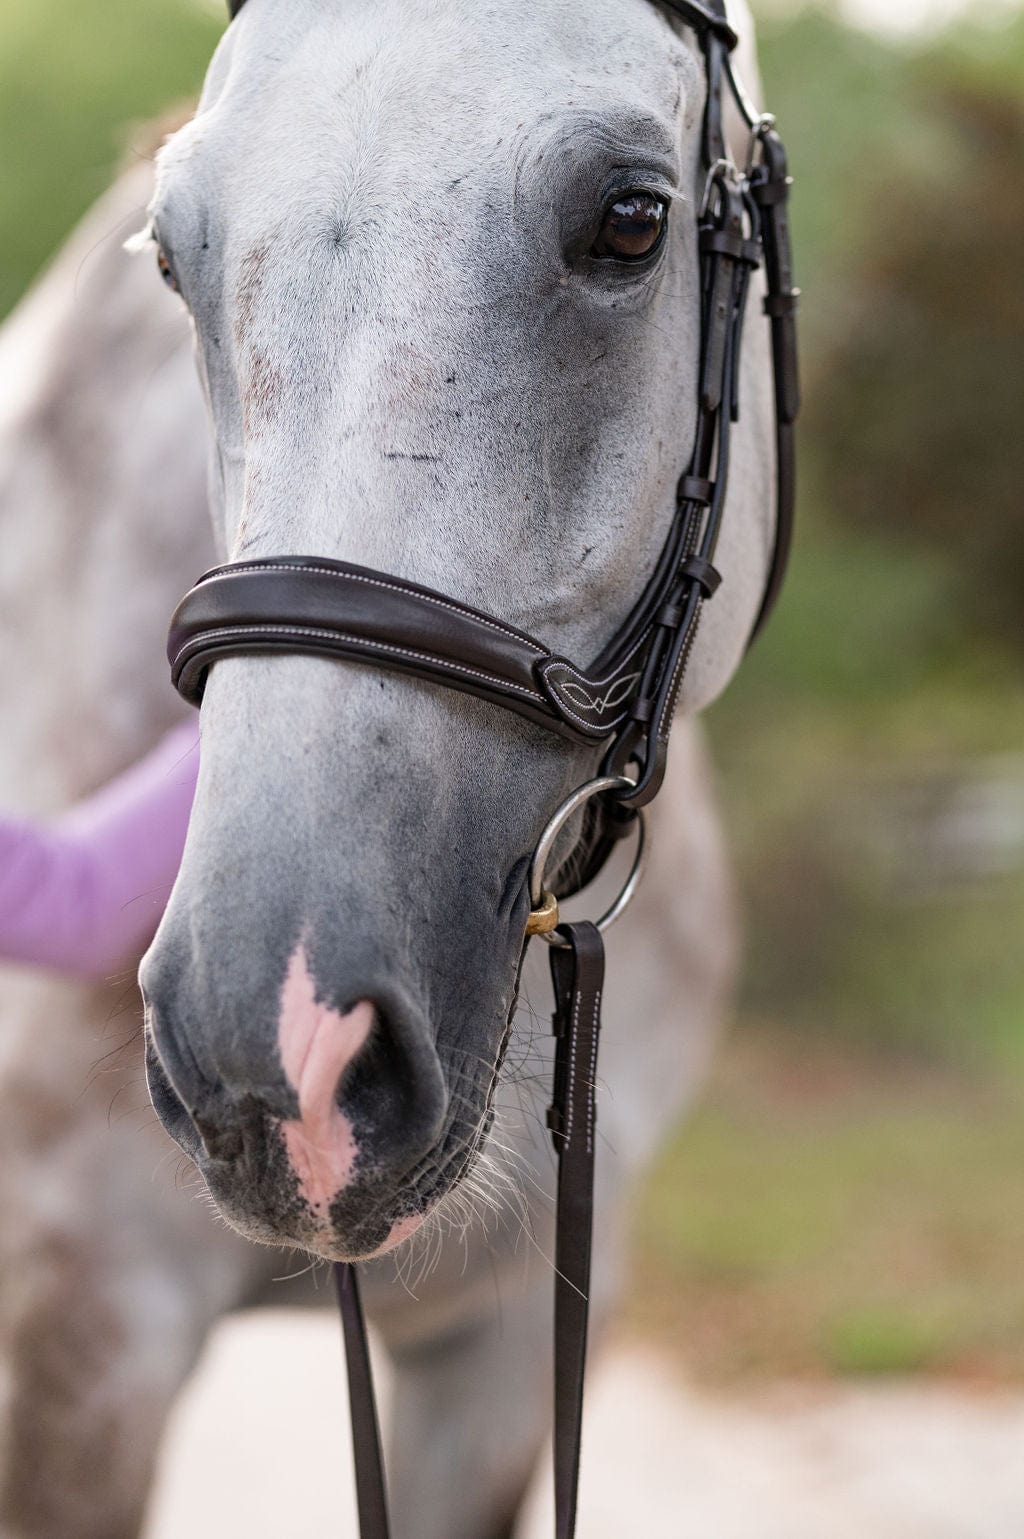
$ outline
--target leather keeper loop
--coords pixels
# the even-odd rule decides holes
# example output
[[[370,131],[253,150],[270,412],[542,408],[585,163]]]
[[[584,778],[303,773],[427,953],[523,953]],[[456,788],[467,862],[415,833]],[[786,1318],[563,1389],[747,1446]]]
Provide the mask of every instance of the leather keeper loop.
[[[761,259],[761,247],[758,241],[749,240],[725,230],[713,229],[703,229],[700,236],[700,249],[702,253],[714,253],[732,258],[752,267],[759,267]]]
[[[682,575],[690,578],[698,583],[702,590],[705,598],[711,598],[722,582],[721,573],[708,561],[698,556],[693,556],[681,564],[680,571]]]
[[[767,295],[762,303],[765,315],[774,318],[788,317],[797,311],[801,292],[798,288],[785,293]]]
[[[751,194],[755,202],[762,206],[769,206],[786,202],[789,198],[792,179],[788,177],[783,179],[755,182],[751,185]]]
[[[655,625],[673,630],[677,629],[682,620],[684,611],[683,606],[676,604],[665,604],[656,615],[654,621]]]
[[[655,706],[654,702],[645,698],[639,698],[633,704],[630,710],[630,720],[642,725],[647,724],[653,718]]]
[[[680,500],[697,502],[707,505],[712,501],[714,490],[714,484],[710,479],[686,474],[680,481],[678,491]]]

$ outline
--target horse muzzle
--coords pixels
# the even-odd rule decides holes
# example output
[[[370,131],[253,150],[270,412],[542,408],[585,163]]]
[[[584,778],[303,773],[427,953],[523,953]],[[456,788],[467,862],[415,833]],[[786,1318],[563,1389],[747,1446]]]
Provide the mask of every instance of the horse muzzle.
[[[469,1165],[476,1131],[485,1113],[486,1083],[480,1086],[478,1116],[467,1121],[465,1111],[477,1098],[464,1086],[451,1098],[439,1056],[425,1024],[407,1004],[361,996],[345,1010],[319,1000],[302,944],[293,953],[280,997],[275,1053],[250,1054],[251,1063],[263,1062],[262,1080],[216,1072],[201,1060],[175,994],[161,989],[158,974],[147,974],[147,1074],[154,1105],[165,1128],[198,1167],[225,1218],[248,1237],[269,1243],[295,1245],[332,1259],[354,1259],[382,1252],[408,1236]]]

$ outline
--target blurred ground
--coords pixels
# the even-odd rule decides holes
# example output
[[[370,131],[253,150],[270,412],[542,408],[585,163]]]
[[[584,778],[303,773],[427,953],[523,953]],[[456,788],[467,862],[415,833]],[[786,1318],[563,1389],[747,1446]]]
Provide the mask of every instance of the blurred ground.
[[[1024,1429],[1024,1394],[964,1393],[897,1383],[858,1389],[775,1386],[771,1391],[727,1397],[698,1393],[670,1375],[652,1353],[619,1348],[592,1377],[584,1453],[580,1539],[850,1539],[1017,1539],[1024,1530],[1024,1484],[1019,1476]],[[314,1539],[354,1532],[339,1330],[334,1319],[284,1311],[242,1317],[222,1327],[176,1418],[146,1539],[216,1539],[243,1532],[251,1539]],[[544,1505],[548,1483],[541,1479],[519,1539],[548,1539],[552,1527]]]
[[[629,1321],[639,1335],[670,1348],[675,1363],[702,1382],[727,1388],[780,1376],[818,1381],[832,1375],[933,1374],[979,1386],[1024,1381],[1024,1101],[1019,1080],[922,1063],[918,1054],[878,1054],[744,1027],[726,1044],[706,1097],[652,1172],[637,1213],[639,1263],[629,1302]]]

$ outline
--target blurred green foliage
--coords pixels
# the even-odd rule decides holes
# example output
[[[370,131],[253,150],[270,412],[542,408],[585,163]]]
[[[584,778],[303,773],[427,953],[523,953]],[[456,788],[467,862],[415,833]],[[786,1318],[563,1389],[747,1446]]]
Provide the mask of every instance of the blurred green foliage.
[[[219,12],[188,0],[0,0],[0,144],[3,148],[3,173],[0,177],[0,315],[4,314],[68,230],[110,181],[113,167],[134,153],[149,153],[153,131],[137,127],[197,92],[211,52],[224,26]]]
[[[921,119],[921,139],[931,141],[923,161],[917,144],[908,152],[898,139],[889,149],[874,200],[862,213],[867,232],[844,303],[833,307],[833,330],[820,348],[806,422],[833,513],[842,520],[921,542],[945,553],[956,567],[956,602],[975,624],[1024,640],[1024,555],[1020,535],[1024,496],[1024,437],[1018,425],[1024,397],[1024,295],[1019,254],[1024,248],[1024,200],[1019,191],[1024,156],[1024,25],[1004,35],[986,70],[981,55],[946,45],[909,68],[906,93]]]
[[[991,592],[1019,593],[1023,563],[1020,432],[1013,421],[1024,397],[1020,260],[1024,200],[1011,195],[1024,143],[1024,17],[1000,29],[960,28],[921,51],[894,49],[810,10],[762,31],[767,94],[785,129],[796,177],[794,221],[806,327],[801,522],[790,584],[770,631],[711,718],[750,914],[747,1012],[901,1050],[911,1046],[967,1065],[1024,1058],[1024,829],[1019,792],[1024,780],[1024,697],[1018,626],[996,625]],[[964,815],[972,804],[989,807],[989,821]]]
[[[748,956],[739,1025],[706,1101],[657,1166],[639,1210],[640,1278],[633,1314],[683,1342],[687,1362],[708,1373],[949,1371],[1024,1377],[1024,802],[1024,686],[1020,657],[1022,314],[1024,19],[1000,28],[966,22],[927,47],[885,45],[814,8],[761,22],[766,98],[780,117],[797,179],[794,213],[806,380],[800,530],[790,581],[776,619],[710,721],[748,922]],[[8,307],[126,155],[150,152],[152,116],[194,93],[223,22],[218,8],[180,0],[0,0],[0,314]]]
[[[824,1353],[838,1373],[881,1374],[916,1372],[935,1365],[948,1336],[948,1327],[942,1322],[922,1317],[904,1304],[888,1307],[856,1305],[831,1323],[823,1344]]]

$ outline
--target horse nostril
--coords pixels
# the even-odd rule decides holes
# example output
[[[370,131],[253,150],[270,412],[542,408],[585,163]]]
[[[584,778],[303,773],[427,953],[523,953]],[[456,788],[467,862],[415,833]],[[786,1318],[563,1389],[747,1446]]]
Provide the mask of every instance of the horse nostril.
[[[243,1135],[238,1127],[224,1127],[193,1111],[192,1119],[203,1145],[206,1155],[212,1160],[227,1162],[236,1160],[241,1156],[243,1149]]]
[[[356,1128],[372,1130],[372,1138],[395,1172],[414,1167],[442,1136],[448,1105],[447,1091],[436,1049],[425,1028],[378,1007],[374,1011],[374,1025],[360,1051],[347,1066],[335,1089],[336,1101]]]

